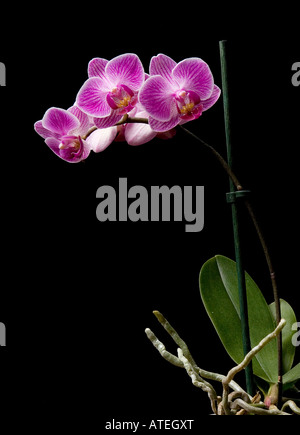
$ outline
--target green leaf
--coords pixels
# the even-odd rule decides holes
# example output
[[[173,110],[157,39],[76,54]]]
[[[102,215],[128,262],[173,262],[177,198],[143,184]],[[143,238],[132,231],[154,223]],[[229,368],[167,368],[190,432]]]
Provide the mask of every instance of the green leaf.
[[[243,351],[241,327],[239,304],[238,287],[236,267],[236,263],[228,258],[223,256],[216,256],[206,262],[203,266],[200,272],[200,291],[201,297],[207,312],[226,350],[230,356],[236,363],[240,363],[244,359]],[[268,334],[273,331],[274,327],[273,319],[269,308],[261,292],[255,283],[249,275],[245,272],[245,276],[248,305],[248,315],[250,334],[251,347],[255,346]],[[277,383],[277,350],[276,341],[273,340],[259,352],[253,360],[253,370],[254,374],[271,383]]]
[[[299,363],[286,373],[283,376],[283,383],[286,388],[287,388],[294,384],[299,380],[300,380],[300,361]]]
[[[292,342],[292,338],[295,332],[291,326],[297,322],[295,314],[291,306],[284,300],[280,299],[281,314],[281,318],[283,318],[287,321],[282,331],[282,355],[283,373],[288,372],[292,367],[295,354],[295,347]],[[275,302],[269,305],[274,321],[274,326],[276,324]]]

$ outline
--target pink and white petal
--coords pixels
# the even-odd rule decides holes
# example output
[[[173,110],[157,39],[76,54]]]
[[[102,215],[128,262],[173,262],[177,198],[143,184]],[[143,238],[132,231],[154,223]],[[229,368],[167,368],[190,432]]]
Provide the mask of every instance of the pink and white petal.
[[[54,153],[60,157],[60,147],[59,149],[60,142],[59,140],[52,137],[50,137],[45,139],[45,142],[47,145]]]
[[[100,152],[107,148],[114,140],[116,136],[118,131],[117,127],[111,127],[103,129],[99,129],[92,133],[86,140],[92,150],[96,153]]]
[[[150,70],[150,75],[160,75],[170,82],[171,83],[173,83],[172,70],[176,67],[177,63],[174,60],[167,56],[163,54],[159,54],[158,56],[155,56],[151,58],[149,72]]]
[[[140,91],[139,100],[142,105],[149,115],[158,120],[163,122],[168,120],[171,118],[172,110],[172,106],[174,103],[174,89],[168,81],[161,76],[157,75],[155,76],[151,76],[144,84]]]
[[[82,139],[79,135],[79,140],[81,144],[81,147],[78,153],[74,155],[74,163],[77,161],[81,161],[85,159],[89,156],[91,149],[90,145],[88,144],[86,140]]]
[[[107,102],[106,97],[109,91],[108,85],[106,81],[101,79],[98,77],[92,77],[85,82],[82,87],[79,91],[76,98],[76,104],[82,111],[88,115],[95,117],[102,117],[110,115],[111,108]]]
[[[132,118],[136,117],[143,118],[148,118],[149,116],[148,112],[144,109],[140,102],[138,102],[134,108],[132,108],[134,109],[127,114]]]
[[[80,123],[80,125],[77,130],[72,132],[72,133],[78,135],[83,136],[88,130],[91,126],[91,122],[89,116],[78,108],[76,104],[68,109],[69,112],[76,116]]]
[[[179,62],[173,71],[173,77],[179,85],[180,89],[190,90],[196,92],[200,96],[201,100],[209,98],[213,90],[214,81],[213,76],[209,67],[202,59],[198,58],[189,58]]]
[[[78,119],[71,113],[66,110],[58,108],[53,107],[48,109],[45,114],[42,120],[42,125],[45,129],[49,130],[57,135],[61,135],[61,136],[65,135],[79,127],[80,123]]]
[[[56,139],[60,139],[61,135],[53,132],[43,127],[42,121],[40,120],[35,123],[34,126],[35,131],[43,138],[45,139],[49,137],[55,137]]]
[[[95,58],[91,60],[88,65],[88,74],[89,78],[94,77],[99,77],[103,78],[105,75],[105,68],[108,62],[108,60],[100,58]]]
[[[164,122],[159,121],[155,119],[150,116],[149,119],[149,124],[151,128],[157,132],[165,132],[172,129],[173,128],[178,125],[181,119],[178,113],[173,113],[173,116],[168,121]]]
[[[208,99],[202,101],[203,111],[207,110],[214,105],[219,98],[221,93],[221,92],[220,88],[216,85],[214,85],[213,91],[211,95]]]
[[[115,86],[121,85],[122,84],[127,86],[134,91],[138,91],[144,82],[145,76],[143,65],[137,55],[131,53],[127,53],[116,57],[109,61],[105,69],[106,75],[109,81]]]
[[[129,145],[135,146],[143,144],[150,141],[151,140],[157,135],[157,132],[153,130],[152,129],[149,125],[140,123],[130,123],[126,125],[125,130],[125,139]]]
[[[96,118],[96,117],[93,119],[95,126],[99,128],[100,129],[107,128],[113,126],[123,118],[123,115],[119,115],[119,114],[117,110],[111,110],[111,114],[108,116],[104,118]]]

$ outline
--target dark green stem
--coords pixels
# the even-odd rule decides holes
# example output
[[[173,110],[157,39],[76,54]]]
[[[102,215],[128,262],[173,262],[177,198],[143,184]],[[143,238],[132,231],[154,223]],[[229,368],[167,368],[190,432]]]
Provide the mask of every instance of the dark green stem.
[[[241,324],[243,347],[244,357],[249,353],[251,349],[250,334],[248,316],[247,292],[246,289],[245,274],[243,264],[240,231],[239,213],[237,200],[235,199],[231,201],[231,203],[234,243],[238,285],[239,301]],[[222,85],[224,112],[225,130],[226,137],[227,155],[228,166],[233,169],[232,133],[231,135],[230,105],[228,73],[226,49],[226,41],[220,41],[220,52],[222,79]],[[245,368],[247,391],[250,395],[254,396],[254,388],[252,362]],[[229,177],[230,192],[235,193],[235,187],[231,178]]]

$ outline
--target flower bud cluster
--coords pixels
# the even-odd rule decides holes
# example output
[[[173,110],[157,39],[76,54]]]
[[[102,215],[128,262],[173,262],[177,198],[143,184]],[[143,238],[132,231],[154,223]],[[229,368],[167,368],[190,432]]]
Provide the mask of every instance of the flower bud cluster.
[[[114,141],[125,141],[130,145],[140,145],[150,141],[156,136],[167,139],[174,136],[176,126],[198,118],[218,100],[221,91],[214,83],[213,76],[208,65],[201,58],[189,58],[177,63],[169,57],[163,54],[151,58],[149,69],[149,74],[145,73],[142,63],[136,54],[128,53],[116,57],[109,61],[101,58],[93,58],[88,65],[88,78],[82,86],[77,95],[75,104],[67,110],[53,107],[47,110],[42,120],[36,122],[34,126],[37,133],[44,138],[46,143],[53,152],[61,158],[69,162],[75,163],[87,158],[91,150],[97,153],[102,151]]]

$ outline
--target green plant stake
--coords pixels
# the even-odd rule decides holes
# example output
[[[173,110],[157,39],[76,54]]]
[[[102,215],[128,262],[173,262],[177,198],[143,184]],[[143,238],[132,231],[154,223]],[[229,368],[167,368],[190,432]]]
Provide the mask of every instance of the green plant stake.
[[[240,236],[238,214],[238,208],[237,203],[238,197],[244,197],[249,191],[236,191],[234,184],[231,178],[229,179],[230,187],[230,192],[227,196],[227,201],[231,204],[235,253],[238,281],[239,299],[243,346],[244,356],[251,350],[250,337],[248,319],[247,300],[245,280],[245,276],[242,259]],[[226,41],[220,41],[219,45],[220,49],[220,53],[222,80],[224,113],[225,127],[227,154],[227,158],[229,167],[232,168],[233,164],[230,113],[229,95],[227,71],[226,45]],[[245,370],[247,391],[250,395],[254,395],[254,386],[253,379],[252,364],[249,364]]]

